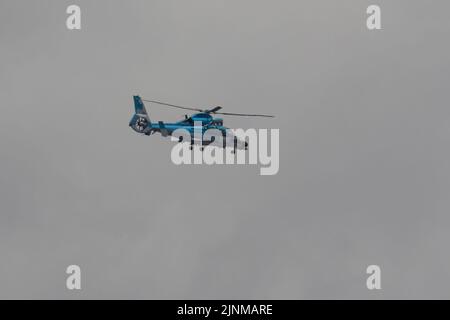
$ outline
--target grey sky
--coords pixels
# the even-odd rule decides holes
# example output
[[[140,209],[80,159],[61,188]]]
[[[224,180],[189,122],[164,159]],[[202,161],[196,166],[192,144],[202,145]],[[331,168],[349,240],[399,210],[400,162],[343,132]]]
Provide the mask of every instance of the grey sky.
[[[448,251],[450,219],[450,111],[448,104],[450,72],[449,1],[323,1],[200,0],[178,1],[81,1],[22,1],[0,0],[0,298],[370,298],[449,298],[450,262]],[[170,160],[171,143],[157,136],[146,138],[133,133],[127,125],[133,111],[132,94],[178,104],[198,106],[224,106],[226,111],[276,114],[276,119],[225,118],[225,124],[232,127],[280,128],[280,173],[275,176],[260,176],[257,166],[174,166]],[[72,263],[82,268],[82,291],[70,293],[65,287],[65,268]],[[368,31],[365,26],[366,7],[374,2],[382,7],[382,31]],[[66,30],[66,6],[76,3],[82,7],[82,31]],[[383,290],[367,291],[365,268],[371,264],[381,265]],[[150,118],[169,121],[184,115],[178,111],[149,106]]]

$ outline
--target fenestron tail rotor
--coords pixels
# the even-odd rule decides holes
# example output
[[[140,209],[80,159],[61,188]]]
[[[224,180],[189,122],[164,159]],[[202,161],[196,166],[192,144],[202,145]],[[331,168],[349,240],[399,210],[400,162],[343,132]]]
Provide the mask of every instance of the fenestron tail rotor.
[[[231,116],[253,117],[263,117],[272,118],[276,117],[272,115],[258,114],[245,114],[237,113],[217,112],[223,108],[220,106],[215,107],[211,109],[205,109],[190,107],[182,106],[171,104],[164,102],[152,100],[148,100],[142,99],[144,101],[157,104],[171,107],[186,110],[190,110],[204,113],[213,114],[217,114]]]

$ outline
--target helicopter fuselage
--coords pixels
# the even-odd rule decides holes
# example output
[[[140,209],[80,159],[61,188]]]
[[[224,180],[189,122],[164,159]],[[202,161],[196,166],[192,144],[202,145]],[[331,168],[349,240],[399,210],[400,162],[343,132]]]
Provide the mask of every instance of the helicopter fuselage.
[[[180,121],[172,123],[166,123],[162,121],[152,122],[145,107],[142,99],[138,96],[134,96],[135,112],[128,125],[135,131],[148,136],[158,132],[164,137],[171,137],[180,142],[190,140],[191,146],[195,144],[199,144],[203,146],[214,145],[225,148],[230,145],[235,149],[248,149],[248,142],[239,139],[230,128],[223,126],[223,119],[214,117],[210,114],[218,114],[240,116],[253,116],[274,117],[266,115],[244,114],[217,112],[223,108],[218,106],[211,109],[204,110],[178,106],[156,101],[146,100],[145,101],[183,109],[201,111],[190,116],[185,115],[184,119]]]

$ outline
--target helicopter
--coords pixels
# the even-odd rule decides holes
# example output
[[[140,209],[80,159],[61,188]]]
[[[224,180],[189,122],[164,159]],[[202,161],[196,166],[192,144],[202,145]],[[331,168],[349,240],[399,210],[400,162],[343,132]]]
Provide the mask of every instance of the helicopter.
[[[148,136],[159,132],[164,137],[171,137],[174,132],[179,129],[184,129],[191,135],[190,150],[192,150],[195,144],[200,144],[203,152],[204,146],[213,145],[224,148],[231,146],[234,152],[238,149],[248,150],[248,142],[240,139],[228,128],[223,125],[223,119],[214,117],[217,114],[229,116],[262,117],[272,118],[275,116],[262,114],[248,114],[221,112],[222,107],[218,106],[208,109],[194,108],[176,105],[154,100],[146,100],[137,95],[133,96],[134,101],[135,113],[130,120],[129,125],[135,132]],[[165,123],[162,121],[152,122],[148,114],[144,105],[144,101],[147,102],[185,110],[195,111],[198,112],[189,116],[185,115],[183,120],[172,123]],[[221,144],[214,144],[215,137],[207,132],[210,129],[215,129],[222,133],[223,138]],[[183,137],[172,137],[180,143],[183,142]],[[200,139],[195,139],[199,133]]]

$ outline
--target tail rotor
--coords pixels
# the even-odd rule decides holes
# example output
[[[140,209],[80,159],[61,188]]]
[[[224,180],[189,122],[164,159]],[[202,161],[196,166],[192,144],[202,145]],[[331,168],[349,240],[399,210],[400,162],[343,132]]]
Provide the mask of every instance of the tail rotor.
[[[150,134],[151,132],[151,122],[142,100],[139,96],[133,96],[135,109],[135,113],[130,121],[129,125],[137,132],[141,133]]]

